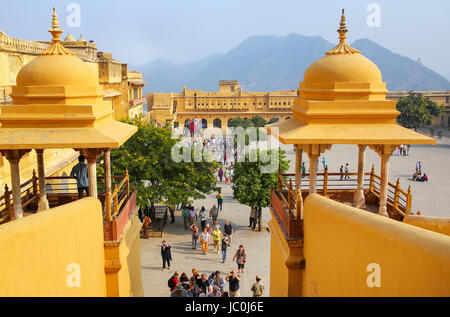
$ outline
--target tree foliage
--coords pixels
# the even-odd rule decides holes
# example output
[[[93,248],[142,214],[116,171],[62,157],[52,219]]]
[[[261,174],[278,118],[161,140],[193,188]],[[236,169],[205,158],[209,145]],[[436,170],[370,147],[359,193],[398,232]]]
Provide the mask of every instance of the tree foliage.
[[[271,188],[277,186],[277,181],[278,165],[282,173],[286,171],[289,167],[289,161],[286,161],[285,152],[281,150],[270,150],[261,152],[258,149],[257,154],[257,162],[249,162],[249,155],[246,155],[246,158],[245,162],[237,162],[234,166],[234,171],[232,179],[233,196],[241,203],[251,207],[256,206],[260,208],[269,206],[271,199]],[[274,155],[274,157],[278,156],[279,164],[276,165],[272,172],[268,173],[262,172],[263,167],[267,167],[271,164],[270,161],[265,163],[260,159],[262,155]],[[261,212],[259,212],[259,226],[261,229]]]
[[[218,162],[173,162],[171,155],[172,147],[179,141],[173,138],[169,126],[161,127],[143,120],[130,120],[126,122],[138,126],[138,131],[120,148],[111,150],[112,175],[124,175],[126,167],[130,177],[130,184],[137,189],[138,205],[148,207],[149,201],[156,204],[163,203],[172,206],[182,203],[188,203],[195,199],[201,199],[206,197],[205,195],[217,190],[214,169],[218,167]]]
[[[413,128],[417,131],[418,127],[431,125],[433,117],[438,117],[442,116],[443,106],[439,106],[434,102],[424,97],[421,93],[417,93],[413,91],[409,91],[408,96],[400,98],[397,103],[397,109],[401,114],[397,118],[398,123],[408,128]]]

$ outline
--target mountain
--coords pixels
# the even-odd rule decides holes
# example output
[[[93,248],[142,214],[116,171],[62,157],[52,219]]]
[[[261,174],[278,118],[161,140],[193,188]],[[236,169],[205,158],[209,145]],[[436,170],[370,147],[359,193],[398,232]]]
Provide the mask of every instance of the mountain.
[[[144,78],[148,83],[145,87],[146,92],[181,92],[183,86],[193,89],[201,89],[205,91],[218,91],[218,81],[224,79],[238,79],[241,87],[248,91],[261,91],[292,90],[297,89],[307,67],[335,45],[318,36],[313,37],[296,34],[291,34],[285,37],[269,36],[253,36],[246,39],[237,46],[225,54],[218,54],[212,55],[195,62],[178,65],[173,64],[163,59],[157,59],[143,66],[134,67],[143,73]],[[450,82],[442,76],[420,64],[408,58],[395,53],[367,39],[359,39],[351,45],[362,51],[362,54],[370,59],[378,65],[389,90],[441,90],[450,89]]]

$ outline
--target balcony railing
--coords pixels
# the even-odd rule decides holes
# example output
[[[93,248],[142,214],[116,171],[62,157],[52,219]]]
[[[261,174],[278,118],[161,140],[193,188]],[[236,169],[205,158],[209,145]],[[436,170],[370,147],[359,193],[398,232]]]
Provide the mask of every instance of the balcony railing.
[[[278,173],[278,183],[276,189],[272,189],[271,196],[271,208],[275,216],[282,226],[287,238],[301,237],[302,233],[301,206],[300,192],[297,193],[297,185],[295,182],[295,174],[282,174]],[[355,192],[357,188],[357,177],[358,173],[329,173],[327,169],[323,173],[317,173],[317,193],[340,202],[353,202]],[[411,214],[412,196],[410,187],[406,191],[401,188],[399,178],[395,184],[388,183],[388,193],[387,204],[389,216],[394,219],[401,220],[406,216]],[[366,194],[366,204],[378,204],[380,195],[380,176],[376,174],[373,166],[370,173],[364,173],[363,187]],[[302,200],[309,194],[309,173],[302,174],[301,187]]]
[[[103,178],[98,178],[98,199],[101,201],[103,208],[104,230],[105,240],[117,240],[133,212],[136,206],[136,194],[134,190],[130,192],[129,177],[127,171],[125,176],[112,176],[112,183],[113,189],[110,198],[110,208],[107,208],[106,192]],[[68,176],[58,176],[54,177],[45,177],[46,183],[47,198],[51,209],[52,208],[74,201],[78,199],[78,193],[76,180]],[[21,185],[22,207],[25,213],[34,213],[37,211],[37,206],[39,199],[38,178],[33,170],[33,177]],[[12,193],[6,185],[5,192],[0,198],[0,224],[14,220],[13,208],[14,204]]]
[[[130,106],[134,106],[138,104],[142,104],[146,102],[146,98],[145,96],[143,97],[137,98],[130,100]]]

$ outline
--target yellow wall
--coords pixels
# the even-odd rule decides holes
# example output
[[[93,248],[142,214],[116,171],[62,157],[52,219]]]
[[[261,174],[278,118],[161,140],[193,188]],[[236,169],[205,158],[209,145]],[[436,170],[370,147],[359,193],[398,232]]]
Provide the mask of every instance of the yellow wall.
[[[270,297],[301,297],[303,272],[300,265],[303,258],[302,240],[298,240],[286,241],[280,227],[273,216],[268,225],[271,231],[271,244],[270,267]]]
[[[315,194],[310,196],[305,200],[304,215],[304,253],[306,264],[303,288],[303,296],[450,296],[450,237],[445,235],[412,226],[338,203]],[[380,287],[368,287],[366,280],[371,273],[366,270],[371,262],[380,265]]]
[[[93,198],[86,198],[81,200],[27,217],[17,221],[7,223],[0,226],[0,296],[106,296],[106,289],[104,268],[103,233],[102,211],[100,202]],[[69,287],[67,281],[71,273],[67,271],[69,264],[79,264],[80,270],[80,287]]]
[[[105,242],[105,253],[107,292],[107,297],[127,297],[129,296],[140,297],[144,296],[143,291],[141,275],[140,246],[140,238],[139,234],[142,224],[136,215],[128,224],[124,231],[123,236],[116,242]]]
[[[444,234],[450,237],[450,218],[442,218],[426,216],[409,215],[403,219],[403,222],[411,225],[419,227],[436,232]]]

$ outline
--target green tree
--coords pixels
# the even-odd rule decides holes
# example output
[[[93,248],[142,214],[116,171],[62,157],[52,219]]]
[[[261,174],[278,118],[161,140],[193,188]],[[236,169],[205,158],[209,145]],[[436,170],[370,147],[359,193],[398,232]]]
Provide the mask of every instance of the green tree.
[[[138,204],[142,207],[148,206],[149,201],[156,204],[161,203],[173,206],[183,203],[188,203],[195,199],[201,199],[206,197],[205,195],[217,190],[214,171],[219,165],[215,162],[176,162],[172,160],[171,153],[173,146],[179,141],[173,138],[169,126],[161,127],[143,120],[129,120],[125,122],[138,126],[138,131],[120,148],[111,150],[112,175],[124,175],[126,167],[129,171],[130,184],[136,188]]]
[[[237,162],[234,167],[234,171],[232,181],[233,196],[241,203],[252,207],[257,206],[259,211],[258,230],[261,231],[262,207],[266,207],[270,204],[271,198],[271,188],[277,186],[277,180],[278,166],[283,173],[289,168],[289,161],[286,161],[285,156],[285,152],[281,150],[258,151],[257,152],[257,162],[249,162],[249,157],[247,154],[245,162]],[[270,161],[266,163],[260,158],[264,155],[268,155],[274,158],[278,158],[278,164],[276,164],[270,173],[263,172],[263,168],[271,165]]]
[[[415,91],[409,91],[408,96],[400,98],[397,103],[397,109],[401,114],[397,118],[398,123],[408,128],[414,128],[416,132],[418,127],[431,125],[433,117],[441,117],[443,110],[443,105],[439,106],[434,102],[424,97],[423,94],[414,92]]]

